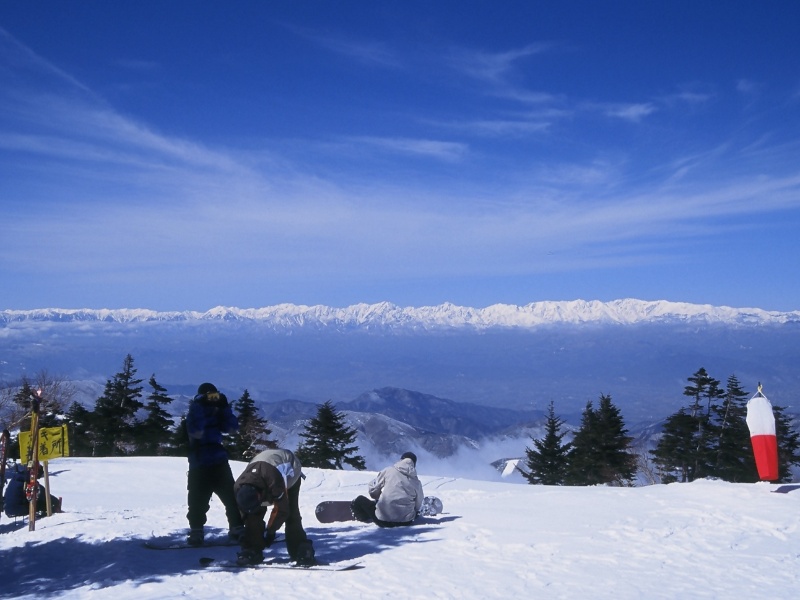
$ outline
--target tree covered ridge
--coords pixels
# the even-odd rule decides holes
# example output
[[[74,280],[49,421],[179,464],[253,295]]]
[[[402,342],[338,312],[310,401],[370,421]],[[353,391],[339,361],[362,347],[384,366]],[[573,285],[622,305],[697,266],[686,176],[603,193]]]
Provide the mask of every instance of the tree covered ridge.
[[[41,399],[42,409],[41,428],[64,424],[68,427],[71,455],[103,457],[114,456],[188,456],[188,439],[185,427],[185,414],[176,421],[166,408],[172,401],[167,389],[158,383],[155,374],[151,375],[145,387],[137,372],[132,355],[127,354],[123,362],[122,369],[106,381],[102,395],[97,398],[92,410],[71,399],[76,394],[68,383],[42,373],[34,383],[23,377],[22,384],[13,396],[12,420],[24,431],[29,427],[30,417],[26,413],[33,397]],[[266,419],[261,417],[247,389],[231,407],[239,420],[239,429],[236,433],[222,436],[230,459],[247,461],[263,449],[276,447],[275,441],[268,438],[272,432]],[[18,443],[15,450],[19,456]]]
[[[556,415],[553,401],[549,404],[544,435],[525,450],[525,459],[519,462],[519,469],[531,484],[551,485],[633,485],[636,476],[644,471],[651,482],[691,481],[707,477],[736,482],[758,481],[745,415],[749,394],[732,374],[724,386],[701,368],[687,379],[683,393],[687,404],[665,419],[653,449],[638,449],[610,395],[601,394],[596,408],[590,400],[582,413],[580,427],[573,433],[565,429],[565,422]],[[68,424],[72,456],[116,456],[187,455],[188,442],[182,417],[177,422],[167,409],[172,400],[154,374],[146,381],[138,377],[133,357],[128,353],[119,372],[107,380],[102,394],[90,410],[71,399],[75,394],[70,382],[41,373],[34,381],[23,376],[21,385],[0,390],[0,409],[4,402],[13,404],[12,419],[24,431],[31,422],[26,414],[33,396],[41,399],[41,427]],[[356,444],[358,430],[347,426],[346,417],[329,401],[317,406],[317,415],[305,424],[297,454],[305,466],[329,469],[367,468]],[[231,405],[240,423],[239,431],[224,438],[231,459],[248,461],[263,449],[277,447],[268,420],[262,417],[247,388]],[[791,480],[791,466],[800,464],[800,439],[783,407],[773,405],[779,449],[779,481]]]
[[[701,478],[716,478],[732,482],[754,482],[759,480],[746,420],[747,404],[751,394],[745,390],[734,374],[729,377],[724,388],[703,367],[688,378],[683,393],[689,402],[666,419],[654,448],[649,450],[635,449],[620,412],[607,395],[601,395],[597,410],[590,401],[583,412],[580,426],[570,441],[565,441],[564,421],[555,414],[554,403],[550,402],[543,439],[532,439],[533,446],[526,448],[526,458],[521,472],[531,484],[563,485],[631,485],[638,471],[647,470],[652,482],[689,482]],[[791,466],[800,464],[800,435],[793,427],[784,407],[773,405],[778,445],[779,482],[792,480]]]

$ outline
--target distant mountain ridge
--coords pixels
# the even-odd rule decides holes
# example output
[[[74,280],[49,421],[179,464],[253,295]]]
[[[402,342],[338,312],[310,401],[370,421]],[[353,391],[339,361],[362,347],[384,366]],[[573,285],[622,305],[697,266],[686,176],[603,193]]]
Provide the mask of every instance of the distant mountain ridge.
[[[543,411],[503,409],[455,401],[415,391],[389,387],[366,391],[353,400],[336,404],[336,409],[344,415],[346,424],[359,432],[359,442],[382,456],[398,456],[405,450],[420,448],[439,458],[450,457],[462,448],[478,448],[489,439],[529,439],[532,432],[542,430],[545,416]],[[316,416],[318,405],[293,399],[260,404],[259,408],[281,443],[291,446],[301,443],[298,433],[304,430],[308,420]]]
[[[550,324],[634,324],[648,322],[672,322],[741,325],[754,325],[800,323],[800,311],[769,311],[756,308],[738,308],[665,301],[647,301],[632,299],[621,299],[608,302],[579,300],[534,302],[523,306],[504,304],[497,304],[482,308],[465,307],[447,303],[435,306],[403,307],[387,302],[372,304],[361,303],[342,308],[285,304],[247,309],[219,306],[204,312],[192,311],[157,311],[146,309],[65,309],[0,310],[0,324],[31,322],[95,322],[118,323],[175,322],[257,322],[275,329],[308,328],[315,329],[333,329],[430,330],[456,328],[488,329],[493,328],[511,328],[528,329]]]
[[[561,417],[575,423],[587,402],[609,393],[631,422],[661,420],[682,405],[687,377],[701,367],[723,382],[732,373],[752,392],[761,381],[770,399],[796,413],[800,396],[800,312],[781,312],[630,299],[604,303],[598,301],[542,302],[519,306],[499,304],[480,309],[446,305],[405,309],[389,303],[359,304],[342,309],[284,304],[260,309],[217,308],[206,312],[160,312],[142,309],[67,310],[57,309],[0,311],[0,382],[13,382],[43,369],[79,383],[90,403],[97,397],[94,390],[119,370],[126,353],[134,357],[141,376],[152,374],[172,393],[190,395],[200,382],[211,381],[232,396],[247,388],[255,400],[268,402],[290,398],[316,403],[331,399],[338,403],[356,398],[367,390],[390,388],[421,390],[437,397],[500,409],[543,410],[553,400]]]

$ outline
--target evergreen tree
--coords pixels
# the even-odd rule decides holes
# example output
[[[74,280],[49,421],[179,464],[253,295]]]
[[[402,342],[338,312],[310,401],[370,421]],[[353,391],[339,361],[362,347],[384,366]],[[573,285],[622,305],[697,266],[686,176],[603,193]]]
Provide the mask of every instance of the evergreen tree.
[[[172,399],[166,394],[167,390],[157,382],[153,373],[148,382],[152,392],[147,397],[148,402],[144,407],[147,416],[136,428],[136,433],[137,454],[147,456],[163,455],[169,445],[173,423],[172,417],[164,407],[171,403]]]
[[[20,422],[20,431],[29,431],[31,426],[31,416],[32,398],[38,398],[37,389],[36,391],[27,378],[23,376],[22,382],[18,390],[13,396],[13,400],[17,407],[16,414],[21,415],[16,419]],[[21,457],[23,461],[25,457]]]
[[[656,447],[651,453],[664,482],[679,480],[685,482],[710,475],[717,460],[716,449],[716,428],[711,419],[713,400],[723,394],[719,389],[719,381],[711,378],[703,367],[686,379],[691,383],[685,387],[683,395],[691,398],[690,406],[681,409],[669,417],[665,422],[662,435]]]
[[[359,451],[357,446],[352,445],[357,437],[357,430],[347,427],[343,413],[339,413],[331,401],[327,401],[323,404],[318,406],[316,417],[312,418],[300,435],[305,440],[297,450],[296,455],[304,466],[326,469],[343,469],[343,464],[347,464],[358,470],[366,469],[364,457],[354,454]]]
[[[697,419],[688,413],[686,408],[682,408],[667,418],[664,424],[661,437],[651,455],[664,484],[676,481],[686,482],[695,480],[696,461],[694,459],[696,445]]]
[[[722,403],[712,407],[716,431],[715,458],[710,474],[730,482],[757,482],[757,473],[750,440],[750,434],[746,422],[746,406],[749,394],[742,387],[735,375],[731,375],[727,381]]]
[[[571,444],[561,442],[567,432],[562,432],[561,428],[565,422],[555,414],[553,401],[549,406],[544,436],[541,440],[533,439],[534,449],[526,448],[526,459],[527,472],[526,477],[531,484],[552,485],[564,485],[567,476],[568,464],[568,456]]]
[[[691,385],[685,386],[683,394],[693,399],[688,408],[688,414],[694,420],[696,430],[693,435],[693,443],[689,454],[686,458],[689,462],[692,480],[712,475],[716,459],[715,446],[718,433],[711,418],[712,408],[718,399],[724,396],[724,392],[720,388],[720,382],[709,375],[705,369],[701,368],[687,379]]]
[[[711,407],[716,400],[724,396],[724,392],[720,388],[720,382],[709,375],[705,368],[701,367],[700,369],[687,379],[692,385],[685,386],[683,394],[693,399],[690,408],[691,415],[695,416],[704,412],[706,416],[710,416],[711,412]]]
[[[596,446],[595,414],[592,401],[588,401],[582,414],[580,427],[573,438],[568,456],[568,468],[566,480],[567,485],[594,485],[602,482],[597,465],[592,456],[593,450]]]
[[[31,398],[36,397],[40,401],[39,424],[41,428],[60,426],[64,416],[64,412],[70,404],[76,392],[73,384],[64,378],[50,375],[46,370],[41,370],[32,382],[25,374],[21,379],[19,387],[13,397],[13,402],[16,406],[12,413],[12,421],[19,421],[22,431],[30,428],[30,418]]]
[[[232,436],[232,442],[229,451],[233,459],[248,461],[264,449],[277,447],[276,442],[268,438],[272,431],[268,426],[268,420],[260,417],[258,409],[246,388],[242,395],[235,403],[233,407],[239,422],[239,431]]]
[[[636,473],[636,455],[631,449],[632,438],[627,435],[627,430],[618,408],[614,405],[610,396],[601,394],[598,409],[594,409],[590,400],[583,413],[581,425],[572,442],[572,448],[569,454],[569,464],[567,482],[573,485],[593,485],[602,484],[629,485]]]
[[[94,439],[92,423],[93,413],[76,401],[69,407],[66,417],[67,422],[70,452],[70,456],[85,457],[94,456]]]
[[[52,375],[46,370],[42,370],[36,375],[34,385],[41,400],[40,411],[40,427],[57,427],[61,425],[66,411],[71,404],[76,393],[74,384],[61,376]]]
[[[773,412],[775,417],[776,433],[778,448],[779,481],[784,482],[788,482],[793,481],[793,475],[791,471],[791,465],[800,465],[800,434],[793,428],[791,419],[785,412],[785,407],[773,406]]]
[[[94,428],[96,441],[95,456],[112,456],[128,454],[134,445],[135,415],[143,406],[140,400],[142,388],[139,384],[143,381],[135,377],[136,373],[133,357],[129,354],[124,358],[122,371],[107,381],[103,395],[97,399],[93,413]]]
[[[165,453],[170,456],[175,456],[188,457],[189,447],[189,440],[186,428],[186,414],[183,414],[176,425],[171,429],[169,441]]]
[[[613,403],[610,395],[601,395],[595,419],[595,426],[598,432],[595,458],[599,463],[602,483],[621,485],[631,485],[636,473],[636,456],[631,447],[633,438],[629,436],[620,411]]]

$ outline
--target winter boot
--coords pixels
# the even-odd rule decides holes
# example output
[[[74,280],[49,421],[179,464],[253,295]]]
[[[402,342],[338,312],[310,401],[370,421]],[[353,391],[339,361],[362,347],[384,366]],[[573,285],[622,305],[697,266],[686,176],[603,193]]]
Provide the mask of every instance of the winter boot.
[[[296,550],[294,558],[298,566],[308,567],[316,564],[315,553],[312,541],[308,539],[299,544]]]
[[[201,546],[204,542],[204,531],[202,527],[198,528],[191,528],[187,541],[188,545],[193,546]]]
[[[239,566],[251,566],[256,565],[263,562],[263,556],[262,552],[253,550],[243,550],[237,553],[237,561],[236,561]]]
[[[375,516],[376,502],[364,496],[359,496],[351,502],[350,508],[354,519],[361,522],[374,522]]]

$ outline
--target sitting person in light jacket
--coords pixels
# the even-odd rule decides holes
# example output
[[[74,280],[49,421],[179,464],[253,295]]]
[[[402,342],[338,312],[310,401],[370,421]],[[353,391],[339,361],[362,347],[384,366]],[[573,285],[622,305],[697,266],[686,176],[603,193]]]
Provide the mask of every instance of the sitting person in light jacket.
[[[411,525],[422,507],[424,497],[422,485],[417,475],[416,468],[417,456],[411,452],[405,452],[397,463],[381,471],[368,485],[368,492],[372,500],[364,496],[357,497],[351,504],[352,513],[358,521],[372,522],[382,527],[390,527]]]

